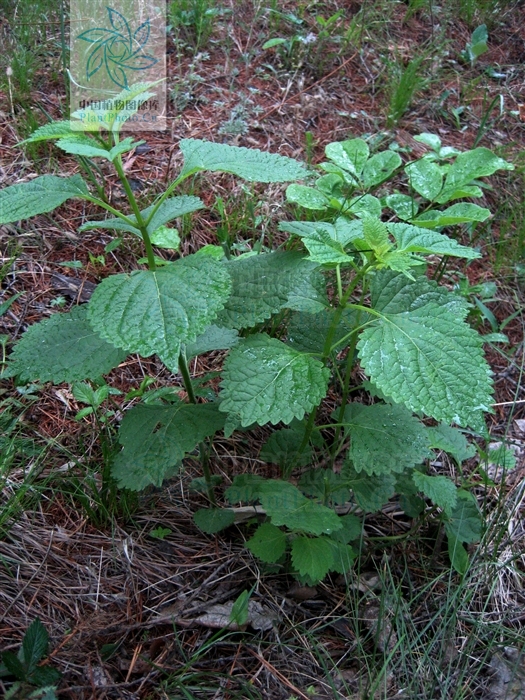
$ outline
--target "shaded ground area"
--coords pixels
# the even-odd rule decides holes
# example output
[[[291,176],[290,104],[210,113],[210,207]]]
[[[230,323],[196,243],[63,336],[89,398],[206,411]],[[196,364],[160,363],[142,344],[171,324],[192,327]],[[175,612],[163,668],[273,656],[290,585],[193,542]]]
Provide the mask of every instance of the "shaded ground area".
[[[504,473],[472,459],[465,474],[487,516],[488,530],[464,582],[450,573],[445,544],[429,523],[409,521],[396,502],[367,519],[359,564],[349,578],[334,577],[313,589],[298,585],[284,572],[263,570],[243,546],[247,531],[242,524],[217,537],[204,536],[193,524],[190,514],[205,501],[187,488],[196,466],[189,459],[185,471],[164,490],[135,497],[120,493],[101,498],[99,473],[115,431],[75,417],[80,407],[66,385],[17,388],[10,382],[2,382],[3,465],[0,558],[0,635],[5,649],[18,650],[25,629],[37,615],[50,633],[49,663],[64,675],[57,695],[72,698],[484,698],[525,698],[523,644],[525,395],[522,387],[525,212],[523,185],[525,129],[525,7],[523,3],[448,3],[384,2],[283,3],[270,7],[233,2],[220,7],[206,37],[198,37],[191,22],[177,24],[175,12],[169,43],[170,130],[145,136],[147,146],[126,159],[126,171],[145,200],[154,197],[179,171],[179,139],[193,137],[264,149],[316,163],[322,160],[326,143],[366,135],[374,148],[395,142],[411,158],[422,146],[412,138],[423,131],[439,134],[444,144],[464,149],[482,145],[515,162],[517,170],[494,178],[485,199],[495,218],[464,242],[480,246],[484,258],[465,269],[448,268],[450,286],[464,275],[471,286],[496,280],[497,292],[489,305],[498,331],[503,326],[510,343],[487,349],[496,385],[495,412],[488,419],[493,441],[508,439],[515,445],[517,464]],[[104,251],[111,237],[102,232],[77,233],[78,226],[94,215],[87,204],[69,203],[51,214],[0,228],[3,297],[23,292],[0,321],[10,344],[31,323],[89,297],[95,283],[136,263],[132,240],[115,252]],[[34,51],[39,60],[26,90],[15,73],[2,83],[0,95],[0,185],[5,186],[46,172],[73,173],[78,164],[47,145],[29,151],[14,146],[38,124],[64,116],[66,98],[61,75],[60,22],[50,9]],[[240,246],[279,243],[278,221],[288,215],[281,186],[246,186],[225,175],[198,181],[196,192],[208,207],[182,226],[184,253],[215,242],[218,226],[231,226]],[[216,441],[211,464],[227,485],[236,473],[279,474],[257,457],[266,433],[262,428],[250,443],[242,437]],[[126,392],[153,376],[155,387],[182,383],[152,358],[127,361],[111,374],[111,384]],[[18,54],[20,26],[11,6],[0,22],[0,38],[8,49],[0,60],[5,69]],[[248,629],[229,629],[225,616],[243,590],[253,590]],[[484,20],[489,28],[489,49],[472,64],[460,58],[475,27]],[[420,58],[416,84],[407,101],[399,94],[401,77],[412,60]],[[217,369],[222,357],[212,354],[193,368],[196,376]],[[117,205],[125,196],[107,170],[111,200]],[[272,37],[286,37],[289,45],[264,50],[263,44]],[[318,17],[328,18],[342,11],[325,37]],[[482,312],[477,319],[483,333],[494,329]],[[455,474],[455,467],[443,458],[443,473]],[[127,406],[115,396],[116,415]],[[215,204],[223,198],[225,218]]]

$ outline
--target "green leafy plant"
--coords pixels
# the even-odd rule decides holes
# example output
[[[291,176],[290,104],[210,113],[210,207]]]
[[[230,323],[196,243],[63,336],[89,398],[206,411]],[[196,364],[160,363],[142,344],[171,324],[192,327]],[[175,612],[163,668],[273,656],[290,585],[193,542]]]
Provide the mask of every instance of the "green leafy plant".
[[[17,698],[38,698],[42,700],[56,700],[56,685],[60,677],[60,673],[52,667],[38,664],[47,656],[49,637],[47,632],[40,620],[36,618],[26,631],[18,654],[8,651],[3,652],[0,667],[0,677],[13,677],[17,679],[5,694],[6,700]]]
[[[445,450],[459,463],[471,455],[462,428],[484,433],[484,413],[491,410],[492,390],[490,371],[483,355],[483,339],[467,324],[468,302],[426,275],[426,258],[473,260],[481,254],[443,233],[444,227],[487,220],[490,211],[470,202],[450,202],[482,196],[483,177],[513,166],[483,147],[462,153],[442,146],[437,135],[424,134],[417,138],[430,149],[426,157],[404,164],[395,149],[372,154],[366,141],[358,139],[328,145],[320,176],[313,175],[299,162],[279,155],[192,139],[181,140],[184,163],[178,177],[148,206],[141,210],[122,167],[122,154],[138,145],[130,138],[120,140],[118,117],[90,136],[73,130],[67,121],[38,128],[28,141],[52,139],[67,153],[105,158],[113,164],[128,197],[130,212],[123,213],[92,193],[79,175],[61,178],[49,174],[0,191],[0,222],[14,221],[48,211],[74,197],[99,205],[113,218],[85,222],[80,229],[101,228],[134,235],[143,241],[145,255],[131,273],[108,276],[97,287],[88,303],[29,327],[11,354],[11,370],[23,381],[82,382],[99,378],[134,352],[146,358],[156,353],[170,371],[180,373],[189,400],[168,392],[154,393],[125,412],[119,431],[121,450],[113,460],[111,474],[122,488],[137,490],[162,483],[179,469],[184,458],[198,450],[210,508],[197,511],[195,521],[202,530],[214,534],[236,521],[236,504],[255,504],[266,519],[251,536],[246,546],[267,564],[284,565],[290,556],[291,570],[304,581],[314,583],[331,571],[346,573],[356,554],[351,544],[361,536],[361,513],[378,510],[396,493],[412,518],[429,507],[438,513],[449,539],[453,566],[464,573],[466,552],[462,544],[479,538],[481,522],[475,501],[451,480],[428,469],[433,450]],[[230,173],[253,182],[288,182],[288,201],[312,211],[320,220],[281,222],[280,229],[290,235],[285,246],[277,250],[224,255],[229,239],[169,262],[156,256],[154,246],[166,239],[166,224],[204,207],[199,197],[172,194],[184,180],[202,171]],[[227,436],[256,424],[277,426],[261,451],[261,459],[281,465],[281,479],[267,480],[256,474],[237,475],[225,495],[232,508],[218,508],[207,443],[219,430]],[[188,360],[216,349],[227,350],[218,393],[191,379]],[[148,86],[138,85],[131,91],[135,105],[148,98]],[[355,374],[357,363],[370,380],[363,384]],[[302,473],[295,486],[288,479],[298,467]],[[395,177],[400,191],[384,185]],[[90,395],[88,403],[94,408],[100,397]],[[295,183],[315,177],[312,185]],[[177,251],[177,237],[168,237]]]
[[[461,52],[461,56],[465,61],[469,61],[472,66],[477,58],[488,50],[487,42],[488,40],[488,34],[486,25],[482,24],[473,31],[470,42],[466,46],[465,50]]]

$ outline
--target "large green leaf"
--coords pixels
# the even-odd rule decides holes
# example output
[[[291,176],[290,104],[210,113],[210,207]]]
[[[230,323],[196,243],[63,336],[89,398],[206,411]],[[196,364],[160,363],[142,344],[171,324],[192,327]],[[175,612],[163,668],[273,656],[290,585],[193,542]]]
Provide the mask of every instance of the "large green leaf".
[[[235,513],[232,509],[214,508],[203,508],[194,513],[194,520],[198,527],[204,532],[208,534],[214,534],[232,525],[235,521]]]
[[[242,427],[257,423],[262,426],[268,422],[275,424],[279,422],[289,423],[295,418],[302,419],[305,413],[311,411],[326,395],[330,371],[320,361],[305,354],[296,351],[287,345],[264,334],[258,334],[241,341],[228,355],[223,374],[221,411],[239,415]]]
[[[483,176],[488,176],[501,169],[508,170],[513,170],[514,166],[501,158],[492,153],[489,149],[481,147],[459,154],[454,162],[449,168],[442,191],[437,199],[438,203],[447,203],[456,190],[467,184]]]
[[[349,173],[353,177],[356,184],[360,177],[369,156],[369,148],[367,143],[361,139],[346,140],[348,141],[330,143],[326,146],[325,151],[326,156],[332,160],[337,165]]]
[[[215,404],[189,404],[179,403],[172,406],[157,406],[140,404],[128,411],[124,416],[119,433],[119,440],[123,448],[114,461],[112,472],[120,486],[134,490],[140,490],[151,484],[160,486],[166,476],[171,474],[180,463],[186,453],[193,451],[200,441],[220,430],[224,424],[224,416],[220,414]]]
[[[136,352],[146,357],[155,353],[172,369],[177,367],[181,343],[193,342],[213,320],[228,297],[231,285],[229,276],[224,266],[209,256],[193,256],[186,257],[155,271],[143,270],[134,272],[130,275],[124,274],[115,275],[105,279],[96,289],[89,303],[89,319],[95,330],[109,342],[130,352]]]
[[[147,227],[149,233],[152,234],[161,226],[181,216],[203,208],[204,204],[200,198],[193,196],[184,195],[166,199],[159,207],[153,216]],[[100,221],[88,221],[81,226],[78,230],[88,230],[98,228],[129,231],[136,235],[141,236],[140,232],[136,225],[137,221],[135,216],[130,214],[126,217],[132,222],[132,226],[128,224],[120,218],[113,218]],[[154,204],[141,211],[142,218],[147,221],[154,208]]]
[[[232,279],[232,290],[223,310],[217,318],[217,325],[238,329],[251,327],[269,318],[283,308],[289,308],[310,311],[319,311],[327,305],[325,294],[322,290],[325,285],[317,264],[307,260],[300,252],[276,252],[236,259],[222,263]]]
[[[55,383],[70,382],[85,379],[94,379],[107,373],[125,359],[127,354],[104,340],[94,331],[87,319],[87,306],[74,307],[69,313],[58,313],[40,322],[29,327],[15,347],[12,355],[14,371],[18,374],[21,381],[51,381]]]
[[[184,165],[181,175],[187,176],[203,170],[217,172],[231,173],[249,181],[270,183],[271,182],[286,182],[305,178],[309,174],[303,164],[293,159],[276,154],[267,153],[259,150],[214,143],[208,141],[193,139],[182,139],[179,144],[184,157]]]
[[[334,565],[334,549],[329,539],[325,538],[309,538],[301,536],[294,539],[292,543],[291,553],[293,566],[301,576],[305,577],[312,583],[316,583],[322,580]]]
[[[364,330],[358,343],[358,351],[362,366],[379,389],[399,403],[403,403],[415,412],[421,411],[441,421],[482,429],[482,412],[489,411],[492,398],[492,386],[490,370],[483,356],[482,339],[464,320],[467,310],[463,302],[421,278],[411,282],[405,278],[401,283],[390,272],[386,275],[379,273],[374,281],[375,295],[373,306],[381,316]]]
[[[410,253],[439,254],[473,259],[481,257],[480,253],[471,248],[461,245],[454,240],[441,233],[431,231],[404,223],[389,223],[385,225],[397,241],[397,252]]]
[[[317,189],[307,186],[294,183],[289,185],[286,191],[286,197],[287,201],[297,204],[307,209],[310,209],[316,211],[323,211],[327,209],[330,204],[330,198]]]
[[[366,512],[375,512],[380,510],[385,503],[394,495],[395,491],[396,479],[394,473],[384,473],[380,475],[368,475],[363,471],[358,474],[347,461],[343,467],[342,472],[343,480],[346,486],[352,490],[357,505]]]
[[[134,148],[144,143],[144,141],[134,142],[131,137],[122,140],[112,148],[105,148],[99,143],[92,138],[81,133],[79,133],[59,139],[56,144],[62,150],[67,153],[91,158],[96,157],[101,157],[108,160],[113,161],[117,156],[130,151]]]
[[[293,313],[288,328],[288,342],[290,346],[301,352],[320,354],[323,350],[328,333],[334,318],[335,309],[329,308],[316,314],[297,312]],[[349,343],[351,331],[356,327],[357,319],[357,313],[353,310],[345,310],[336,328],[331,345],[336,346],[344,337]],[[366,313],[361,313],[359,317],[362,324],[365,319]],[[342,349],[344,345],[338,346],[338,351]]]
[[[185,347],[186,357],[188,360],[194,357],[207,352],[218,350],[229,349],[237,344],[239,338],[236,330],[225,329],[212,324],[206,328],[204,332],[196,338],[195,342],[187,343]]]
[[[426,427],[403,406],[398,405],[374,404],[369,406],[356,403],[351,403],[345,409],[343,421],[345,431],[352,437],[348,457],[351,461],[356,472],[365,471],[368,475],[401,472],[422,462],[429,454],[429,443]]]
[[[389,178],[397,168],[401,166],[402,162],[399,154],[394,151],[382,151],[372,156],[365,164],[362,173],[362,182],[365,189],[368,189],[377,186]]]
[[[443,211],[432,210],[422,213],[412,222],[419,227],[432,228],[456,225],[461,223],[482,222],[488,219],[491,214],[489,209],[481,207],[475,204],[466,202],[462,202],[451,206]]]
[[[339,517],[332,509],[319,504],[307,498],[294,486],[288,482],[277,480],[271,480],[263,483],[260,487],[260,499],[263,507],[275,526],[285,526],[293,530],[297,530],[314,535],[329,534],[338,530],[342,529],[343,525]]]
[[[304,466],[310,462],[312,457],[311,447],[307,445],[299,456],[298,451],[302,444],[304,436],[304,426],[298,425],[303,429],[291,428],[286,428],[273,431],[261,449],[260,455],[260,459],[265,462],[279,465],[281,469],[286,470],[295,466]]]
[[[405,171],[408,175],[410,184],[412,188],[427,200],[434,201],[441,191],[443,183],[443,174],[441,169],[434,163],[425,157],[406,166]]]
[[[253,554],[266,563],[274,563],[284,554],[286,547],[286,536],[284,532],[271,523],[262,523],[254,534],[246,544],[246,546]]]
[[[74,198],[84,198],[89,194],[86,184],[79,174],[64,178],[51,175],[45,175],[34,179],[28,182],[14,185],[7,187],[0,191],[0,224],[9,223],[51,211],[69,199]]]

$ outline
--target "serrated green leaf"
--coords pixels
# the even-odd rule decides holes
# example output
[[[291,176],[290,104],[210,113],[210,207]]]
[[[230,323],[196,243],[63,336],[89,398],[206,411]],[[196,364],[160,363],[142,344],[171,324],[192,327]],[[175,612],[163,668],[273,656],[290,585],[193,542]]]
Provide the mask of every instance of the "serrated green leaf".
[[[488,219],[491,215],[490,210],[471,203],[462,202],[451,206],[443,211],[432,210],[421,214],[412,222],[419,227],[428,228],[432,228],[455,225],[463,223],[468,223],[477,221],[482,222]]]
[[[189,360],[201,354],[217,350],[229,349],[237,344],[239,340],[238,331],[231,329],[222,328],[212,324],[202,334],[198,336],[194,342],[186,344],[185,349],[187,359]]]
[[[102,339],[93,329],[87,319],[87,305],[72,308],[70,313],[59,313],[29,327],[15,347],[11,356],[14,371],[19,375],[21,381],[33,381],[37,379],[43,382],[51,381],[55,383],[70,382],[85,379],[94,379],[107,373],[125,359],[128,354]]]
[[[353,548],[347,544],[337,541],[332,538],[328,539],[328,541],[332,547],[333,563],[330,568],[330,570],[343,575],[347,573],[352,567],[355,559],[356,559],[357,555]]]
[[[456,159],[450,167],[448,171],[443,189],[440,195],[437,199],[437,203],[446,203],[449,199],[450,195],[456,190],[478,178],[491,175],[498,170],[513,170],[514,166],[501,158],[492,153],[488,148],[479,147],[459,154]]]
[[[223,310],[216,319],[216,324],[228,328],[249,328],[269,318],[283,308],[301,309],[306,305],[306,310],[314,308],[319,310],[328,304],[320,290],[324,281],[317,264],[305,259],[301,253],[276,251],[271,253],[236,259],[222,263],[232,280],[232,290]]]
[[[343,423],[345,431],[350,435],[351,441],[348,457],[351,461],[356,472],[364,471],[368,474],[388,474],[394,472],[400,472],[422,462],[429,455],[428,438],[426,427],[403,406],[375,404],[368,406],[352,402],[345,409]]]
[[[469,558],[468,553],[458,538],[451,535],[447,536],[448,551],[452,567],[453,567],[455,571],[461,575],[463,575],[468,571]]]
[[[463,302],[421,277],[413,283],[404,278],[401,283],[391,272],[386,275],[378,274],[374,281],[374,308],[382,315],[362,332],[357,346],[361,364],[373,382],[396,402],[403,403],[415,412],[421,411],[441,421],[479,428],[482,422],[482,411],[489,411],[492,398],[491,372],[483,356],[481,337],[463,321],[467,311]]]
[[[271,523],[264,523],[258,527],[251,539],[247,541],[246,546],[253,554],[266,563],[274,563],[283,555],[286,549],[286,536],[284,532]]]
[[[140,490],[151,484],[160,486],[168,473],[179,465],[185,454],[194,450],[198,443],[222,428],[225,420],[214,404],[186,404],[180,403],[172,406],[163,406],[139,404],[124,414],[119,434],[119,441],[123,448],[115,459],[112,471],[120,486],[134,490]]]
[[[229,352],[225,365],[223,375],[220,411],[240,415],[242,427],[257,423],[262,426],[268,422],[275,424],[279,422],[290,423],[294,417],[300,419],[323,399],[326,394],[330,372],[320,361],[305,354],[296,351],[280,341],[269,337],[265,334],[258,334],[243,340]]]
[[[78,132],[73,132],[71,128],[71,123],[68,119],[63,121],[54,121],[37,128],[28,138],[20,142],[18,145],[24,145],[28,143],[31,143],[58,138],[64,138],[78,134]]]
[[[401,166],[402,162],[399,154],[394,151],[382,151],[372,156],[364,165],[362,173],[362,182],[365,189],[369,189],[380,184],[389,178],[397,168]]]
[[[350,492],[343,479],[340,473],[335,473],[330,469],[324,469],[316,468],[309,470],[302,474],[298,484],[299,489],[305,494],[321,499],[324,502],[329,502],[342,505],[348,501],[350,497]]]
[[[303,164],[293,159],[276,154],[267,153],[259,150],[214,143],[208,141],[192,139],[181,139],[180,148],[184,156],[184,164],[181,175],[185,176],[201,171],[223,172],[230,173],[249,181],[266,183],[277,182],[284,182],[303,179],[307,176],[308,172]]]
[[[200,509],[194,513],[193,518],[197,526],[204,532],[208,534],[214,534],[228,527],[235,522],[235,515],[234,511],[230,509],[212,508],[205,509]]]
[[[288,329],[288,343],[295,349],[301,352],[312,353],[322,353],[328,332],[333,320],[335,309],[329,308],[315,314],[296,312],[292,314]],[[342,339],[348,336],[349,343],[351,331],[356,327],[357,319],[357,313],[353,310],[344,310],[333,337],[333,346],[337,346]],[[366,316],[363,312],[360,316],[360,323],[364,322]],[[339,350],[345,345],[340,345]]]
[[[363,233],[367,246],[372,249],[379,258],[392,248],[392,246],[388,234],[388,230],[385,224],[380,219],[369,216],[365,216],[363,219]]]
[[[13,222],[51,211],[71,198],[84,198],[89,194],[86,184],[79,174],[68,177],[59,177],[52,175],[45,175],[24,183],[13,185],[0,190],[0,224]]]
[[[166,199],[159,207],[147,225],[148,233],[152,236],[157,229],[169,222],[181,216],[201,209],[204,205],[199,197],[183,195]],[[127,218],[132,222],[132,226],[119,218],[114,218],[101,221],[89,221],[83,224],[79,229],[80,231],[89,230],[97,228],[130,231],[136,235],[141,236],[140,232],[136,225],[137,220],[135,216],[130,214]],[[147,221],[151,215],[155,205],[152,205],[141,211],[142,218]]]
[[[513,450],[506,447],[504,443],[493,447],[489,445],[488,458],[489,462],[500,466],[509,471],[515,468],[517,461],[516,456]]]
[[[28,700],[32,698],[40,700],[58,700],[58,697],[55,692],[56,690],[55,684],[60,680],[61,676],[60,672],[57,670],[48,666],[40,666],[35,668],[30,676],[29,681],[32,685],[36,685],[38,689],[28,696]]]
[[[358,506],[366,512],[375,512],[380,510],[385,503],[394,495],[396,479],[394,473],[387,473],[380,475],[368,475],[362,471],[359,475],[347,462],[343,467],[342,471],[345,483],[353,492],[355,500]]]
[[[77,133],[59,139],[56,144],[58,148],[69,154],[84,156],[89,158],[96,157],[101,157],[108,160],[112,160],[109,150],[105,148],[98,142],[88,136],[81,133]],[[130,150],[134,146],[129,146],[133,139],[130,138],[125,140],[124,151]]]
[[[360,178],[364,167],[369,157],[369,148],[367,143],[361,139],[354,139],[341,142],[336,142],[328,144],[325,149],[325,155],[329,158],[338,166],[349,173],[354,179],[355,185]]]
[[[433,503],[444,510],[445,514],[451,515],[457,501],[457,489],[454,483],[448,478],[444,476],[433,476],[425,474],[415,470],[413,473],[413,480],[418,489]]]
[[[300,536],[295,538],[292,543],[291,549],[292,563],[294,567],[300,575],[308,577],[313,582],[318,582],[322,580],[334,565],[334,549],[332,543],[326,538],[309,538]]]
[[[362,520],[350,513],[339,517],[343,527],[340,530],[336,531],[330,535],[331,539],[344,544],[357,540],[361,537],[363,526]]]
[[[445,529],[448,537],[456,537],[459,541],[469,543],[477,542],[481,539],[482,529],[482,519],[475,498],[468,492],[460,490],[457,493],[457,502],[449,517],[445,522]]]
[[[287,201],[297,204],[307,209],[318,211],[324,211],[330,206],[330,198],[318,189],[311,187],[294,183],[288,186],[286,190],[286,197]]]
[[[298,450],[302,443],[304,435],[304,426],[302,431],[291,428],[280,429],[273,432],[261,448],[260,459],[267,463],[277,464],[284,470],[294,466],[304,466],[310,462],[312,457],[311,447],[306,446],[301,455],[298,455]]]
[[[399,218],[403,220],[408,220],[413,218],[418,214],[419,206],[413,197],[398,193],[385,196],[385,204],[396,213]]]
[[[216,487],[220,485],[223,480],[221,476],[217,475],[212,475],[210,478],[210,483],[203,477],[199,477],[192,479],[189,485],[189,490],[200,493],[208,493],[209,486]]]
[[[177,229],[170,228],[165,226],[161,226],[155,230],[150,237],[150,240],[153,246],[174,250],[178,250],[180,246],[180,237]]]
[[[441,191],[443,184],[443,174],[440,168],[434,163],[425,158],[419,160],[409,164],[405,167],[405,171],[408,176],[411,187],[427,200],[434,201]]]
[[[334,511],[307,498],[294,486],[288,482],[277,480],[263,482],[260,487],[260,502],[274,525],[281,526],[315,535],[329,534],[342,528],[342,523]]]
[[[350,221],[344,217],[339,217],[334,225],[322,222],[281,222],[279,229],[297,235],[301,237],[310,254],[308,259],[323,264],[330,264],[349,263],[353,259],[343,250],[352,240],[363,237],[363,226],[361,221]]]
[[[111,276],[98,285],[89,302],[89,319],[94,329],[109,342],[130,352],[136,352],[146,357],[156,353],[170,369],[177,367],[181,343],[193,342],[213,320],[223,307],[231,288],[230,278],[224,266],[208,256],[194,256],[190,255],[156,271],[144,270]]]
[[[476,454],[476,449],[474,445],[469,444],[464,434],[459,430],[444,423],[439,424],[441,425],[427,428],[431,448],[442,450],[450,454],[460,463],[472,457]]]
[[[4,651],[2,655],[2,660],[4,665],[8,672],[16,678],[21,681],[25,681],[27,677],[26,666],[19,660],[15,654],[9,651]]]
[[[22,660],[26,668],[27,674],[30,675],[40,661],[47,653],[49,636],[44,626],[38,617],[36,618],[27,629],[22,642]]]
[[[258,500],[260,495],[260,487],[265,481],[261,476],[253,474],[244,474],[235,476],[231,486],[225,490],[224,497],[231,503],[235,503],[244,502],[249,503]]]
[[[341,202],[342,208],[344,210],[345,214],[350,213],[360,217],[368,215],[376,218],[380,218],[382,213],[382,206],[380,200],[375,196],[368,194],[355,196],[348,202]]]
[[[473,259],[481,257],[480,253],[471,248],[459,244],[454,240],[443,234],[431,231],[411,225],[402,223],[388,223],[386,226],[388,230],[394,237],[397,243],[397,252],[406,253],[418,253],[447,255],[469,259]]]

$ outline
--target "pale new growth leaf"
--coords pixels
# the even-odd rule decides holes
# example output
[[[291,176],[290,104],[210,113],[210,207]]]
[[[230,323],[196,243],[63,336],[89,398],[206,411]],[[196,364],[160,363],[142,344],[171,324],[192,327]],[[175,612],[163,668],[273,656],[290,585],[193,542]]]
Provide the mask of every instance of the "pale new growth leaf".
[[[256,423],[263,425],[269,422],[276,424],[280,422],[289,423],[295,418],[302,419],[305,413],[311,411],[326,395],[330,371],[320,361],[305,354],[296,351],[280,341],[263,334],[258,334],[243,340],[229,353],[223,374],[221,411],[240,415],[242,427]]]
[[[64,178],[51,175],[45,175],[24,183],[13,185],[0,190],[0,224],[13,222],[51,211],[69,199],[77,197],[84,198],[89,194],[87,186],[79,174]]]
[[[366,189],[377,186],[389,178],[396,169],[402,165],[402,161],[398,153],[391,151],[382,151],[372,156],[365,164],[362,173],[362,181],[363,185]]]
[[[350,221],[340,216],[334,225],[322,222],[281,222],[279,229],[300,236],[310,254],[308,259],[321,264],[336,264],[352,262],[352,258],[345,251],[345,247],[353,240],[363,237],[363,223],[359,221]]]
[[[425,157],[406,166],[405,171],[409,178],[410,184],[415,191],[428,200],[432,201],[436,199],[442,189],[443,181],[443,174],[440,168],[434,163]]]
[[[105,279],[96,289],[89,303],[89,319],[96,331],[109,342],[130,352],[136,352],[146,357],[155,353],[171,368],[177,368],[181,343],[194,341],[214,319],[228,297],[230,289],[230,279],[223,265],[208,256],[188,256],[156,271],[143,270],[132,273],[115,275]]]
[[[422,462],[429,454],[429,445],[426,427],[403,406],[375,404],[368,406],[352,402],[346,407],[343,420],[344,428],[351,438],[351,442],[348,457],[351,461],[356,472],[364,471],[368,474],[385,474],[402,471]]]
[[[217,325],[238,329],[251,327],[269,318],[283,308],[303,309],[311,311],[320,310],[327,304],[322,288],[324,281],[317,264],[305,259],[300,252],[276,252],[236,259],[222,263],[232,280],[232,291],[216,321]]]
[[[94,331],[87,319],[87,306],[74,307],[69,313],[58,313],[40,322],[29,327],[15,347],[11,357],[14,370],[22,381],[51,381],[55,383],[70,382],[85,379],[94,379],[107,373],[125,359],[127,354],[104,340]]]
[[[367,143],[361,139],[353,139],[341,142],[334,142],[327,145],[325,149],[326,156],[332,160],[335,164],[351,174],[357,183],[361,175],[363,168],[369,157],[369,148]]]
[[[448,515],[452,515],[452,510],[455,506],[457,501],[457,489],[454,483],[448,478],[444,476],[433,476],[425,474],[415,470],[412,476],[414,482],[418,489],[433,503],[444,510]]]
[[[303,179],[307,176],[308,172],[303,164],[293,159],[276,154],[267,153],[259,150],[214,143],[208,141],[193,139],[182,139],[180,143],[180,148],[184,156],[184,165],[181,175],[188,175],[195,172],[206,171],[231,173],[249,181],[268,183],[273,182],[284,182]]]
[[[429,435],[430,445],[432,448],[442,450],[448,453],[460,463],[472,457],[476,454],[476,449],[474,445],[469,444],[464,434],[459,430],[444,423],[439,424],[441,425],[426,428]]]
[[[292,562],[294,567],[300,575],[306,577],[315,583],[323,579],[334,565],[334,549],[331,542],[326,538],[309,538],[301,536],[293,539],[291,550]]]
[[[161,486],[164,478],[175,470],[182,460],[186,453],[193,451],[199,442],[212,435],[224,425],[224,418],[213,404],[186,404],[180,403],[172,406],[159,406],[139,404],[124,415],[119,433],[119,441],[124,447],[115,459],[112,471],[120,486],[134,490],[140,490],[151,484]]]
[[[501,169],[508,170],[514,170],[513,165],[495,155],[488,149],[481,147],[459,154],[454,162],[450,167],[448,171],[443,189],[437,200],[440,203],[446,203],[455,190],[483,176],[488,176]]]
[[[263,561],[267,563],[274,563],[284,554],[286,547],[286,536],[284,532],[271,523],[263,523],[256,531],[250,540],[246,543],[246,547],[256,556]]]

